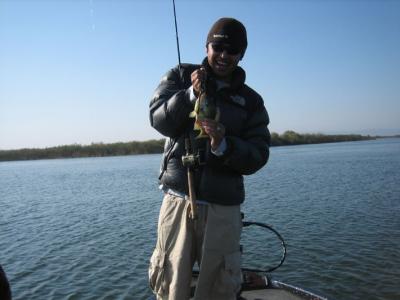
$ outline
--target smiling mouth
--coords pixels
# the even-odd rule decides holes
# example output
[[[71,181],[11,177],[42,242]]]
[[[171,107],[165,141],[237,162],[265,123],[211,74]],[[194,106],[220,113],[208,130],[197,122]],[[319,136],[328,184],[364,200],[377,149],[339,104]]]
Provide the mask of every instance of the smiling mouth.
[[[229,65],[229,63],[225,61],[216,60],[216,65],[221,68],[227,68]]]

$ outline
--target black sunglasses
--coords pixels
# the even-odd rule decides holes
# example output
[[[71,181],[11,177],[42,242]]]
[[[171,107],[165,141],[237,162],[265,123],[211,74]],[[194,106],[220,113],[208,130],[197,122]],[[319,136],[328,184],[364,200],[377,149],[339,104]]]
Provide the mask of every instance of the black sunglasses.
[[[212,48],[214,52],[221,53],[224,51],[225,51],[230,55],[238,55],[241,51],[238,49],[229,45],[222,44],[218,43],[210,43]]]

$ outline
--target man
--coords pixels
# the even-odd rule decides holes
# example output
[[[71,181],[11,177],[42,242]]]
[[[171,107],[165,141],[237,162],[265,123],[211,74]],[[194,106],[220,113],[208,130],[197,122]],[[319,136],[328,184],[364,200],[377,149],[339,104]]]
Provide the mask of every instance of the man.
[[[193,265],[197,261],[199,265],[199,275],[193,299],[215,300],[234,299],[241,288],[240,251],[240,237],[242,226],[240,205],[244,200],[243,175],[253,174],[267,163],[269,155],[270,134],[267,127],[269,119],[261,96],[245,84],[245,71],[237,65],[243,57],[247,46],[247,36],[245,27],[238,20],[230,18],[221,18],[213,25],[208,34],[206,44],[207,56],[201,65],[183,64],[169,71],[162,79],[154,94],[150,104],[150,120],[153,127],[167,138],[165,145],[160,177],[161,187],[165,194],[159,216],[157,244],[150,261],[149,276],[150,285],[158,299],[189,300]],[[198,132],[193,130],[195,121],[189,115],[194,109],[194,103],[199,95],[203,92],[205,83],[213,87],[212,97],[219,111],[217,119],[197,120],[209,138],[196,138]],[[186,152],[185,140],[190,141],[189,146],[191,152],[196,157],[193,169],[198,215],[196,221],[190,218],[189,192],[187,170],[181,161]]]

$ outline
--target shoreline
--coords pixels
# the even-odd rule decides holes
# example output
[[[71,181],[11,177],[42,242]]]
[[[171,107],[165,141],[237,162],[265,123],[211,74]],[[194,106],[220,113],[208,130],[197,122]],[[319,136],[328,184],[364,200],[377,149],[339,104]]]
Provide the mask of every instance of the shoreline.
[[[27,148],[11,150],[0,150],[0,162],[7,161],[15,161],[47,159],[68,158],[95,157],[118,156],[146,154],[160,154],[163,152],[165,139],[153,140],[139,142],[138,141],[110,143],[93,143],[89,145],[82,145],[78,144],[66,145],[44,148]],[[374,140],[380,138],[398,138],[400,135],[390,136],[365,136],[357,134],[335,135],[313,134],[300,134],[293,131],[287,131],[282,134],[271,133],[271,147],[280,146],[302,145],[343,142],[355,141]]]

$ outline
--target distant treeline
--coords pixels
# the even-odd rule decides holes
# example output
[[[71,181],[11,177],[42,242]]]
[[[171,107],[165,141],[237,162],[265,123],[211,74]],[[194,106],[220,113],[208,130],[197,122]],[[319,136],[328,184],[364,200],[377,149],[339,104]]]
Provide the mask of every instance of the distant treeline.
[[[123,143],[123,142],[106,144],[104,143],[93,143],[90,145],[85,145],[83,146],[78,144],[68,145],[39,149],[30,149],[8,150],[0,150],[0,161],[25,160],[45,159],[62,158],[94,157],[111,156],[133,155],[138,154],[144,154],[161,153],[163,149],[164,139],[152,140],[141,142],[136,141]]]
[[[300,134],[293,131],[287,131],[280,135],[276,133],[271,133],[271,140],[272,146],[296,145],[305,144],[311,144],[328,143],[337,142],[354,141],[369,140],[376,139],[376,137],[358,135],[354,134],[346,135],[335,135],[313,134]]]
[[[95,143],[83,146],[78,144],[68,145],[39,149],[0,150],[0,161],[27,160],[43,159],[64,158],[93,157],[130,155],[141,154],[148,154],[163,153],[164,139],[159,140],[152,140],[140,142],[136,141],[123,143],[112,143],[108,144],[100,143]],[[351,141],[356,141],[374,139],[376,137],[357,135],[334,135],[312,134],[300,134],[293,131],[287,131],[282,134],[271,133],[271,142],[272,146],[294,145],[324,143]]]

